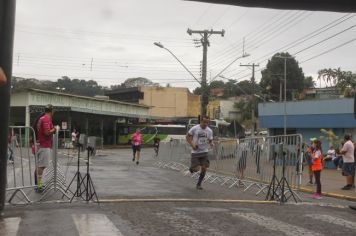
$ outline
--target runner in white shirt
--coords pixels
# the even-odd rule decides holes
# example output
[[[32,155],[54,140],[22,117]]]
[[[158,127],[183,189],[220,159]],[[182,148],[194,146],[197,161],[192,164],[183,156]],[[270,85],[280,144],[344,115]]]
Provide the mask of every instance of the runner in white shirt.
[[[212,130],[208,127],[209,119],[208,117],[202,117],[200,124],[193,127],[189,130],[186,139],[192,148],[191,157],[191,166],[189,170],[191,173],[199,171],[199,166],[201,171],[199,178],[196,188],[202,190],[201,184],[205,176],[207,169],[209,166],[208,153],[209,145],[213,148],[213,134]]]

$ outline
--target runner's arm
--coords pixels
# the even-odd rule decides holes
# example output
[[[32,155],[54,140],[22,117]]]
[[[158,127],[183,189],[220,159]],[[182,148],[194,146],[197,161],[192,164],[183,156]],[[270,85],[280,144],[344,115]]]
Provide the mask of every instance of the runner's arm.
[[[191,133],[190,135],[189,131],[186,136],[186,140],[190,145],[193,149],[194,150],[198,149],[197,148],[197,147],[192,141],[192,137],[193,137]]]

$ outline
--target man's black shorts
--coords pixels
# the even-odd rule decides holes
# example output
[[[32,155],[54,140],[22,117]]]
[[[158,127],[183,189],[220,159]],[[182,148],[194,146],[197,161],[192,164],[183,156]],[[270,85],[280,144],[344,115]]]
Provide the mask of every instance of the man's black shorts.
[[[345,176],[355,176],[355,167],[354,163],[343,163],[342,170],[342,175]]]
[[[138,152],[136,151],[140,152],[141,150],[141,146],[139,145],[132,145],[133,152]]]
[[[191,156],[191,168],[194,168],[198,166],[205,166],[207,169],[210,165],[210,163],[208,157],[208,153],[206,152],[204,153],[192,153]]]

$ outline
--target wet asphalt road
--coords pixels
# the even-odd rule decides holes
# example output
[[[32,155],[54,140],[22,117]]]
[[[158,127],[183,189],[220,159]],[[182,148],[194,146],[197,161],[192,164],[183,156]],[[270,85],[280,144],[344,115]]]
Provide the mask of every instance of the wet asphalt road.
[[[264,195],[255,196],[255,191],[248,191],[244,192],[240,189],[226,187],[215,184],[204,184],[205,189],[201,191],[195,189],[195,180],[170,169],[157,168],[152,157],[152,150],[144,150],[142,162],[138,166],[132,162],[130,150],[113,150],[91,159],[91,173],[95,187],[99,197],[103,201],[100,205],[93,203],[88,204],[82,201],[71,203],[39,203],[26,206],[7,206],[0,221],[0,235],[120,235],[356,235],[356,212],[348,208],[349,202],[335,199],[328,198],[318,201],[311,200],[308,195],[302,194],[305,202],[297,205],[293,204],[282,205],[271,203],[243,203],[195,202],[187,201],[182,203],[182,199],[191,200],[207,199],[212,200],[264,200]],[[63,156],[60,161],[63,165],[64,169],[68,166],[67,182],[74,174],[76,160]],[[159,202],[144,201],[144,199],[155,199]],[[137,202],[129,201],[133,199],[141,199]],[[74,163],[68,164],[68,159]],[[163,201],[168,198],[170,202]],[[56,199],[55,194],[52,200]],[[85,170],[84,165],[81,170]]]

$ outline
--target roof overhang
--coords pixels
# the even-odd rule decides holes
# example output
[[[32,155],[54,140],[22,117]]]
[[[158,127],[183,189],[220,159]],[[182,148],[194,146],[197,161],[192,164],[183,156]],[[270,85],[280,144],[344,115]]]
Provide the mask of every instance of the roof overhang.
[[[209,3],[233,5],[247,7],[254,7],[269,8],[280,9],[299,10],[322,11],[345,12],[356,12],[356,0],[185,0],[188,1],[196,1]]]

